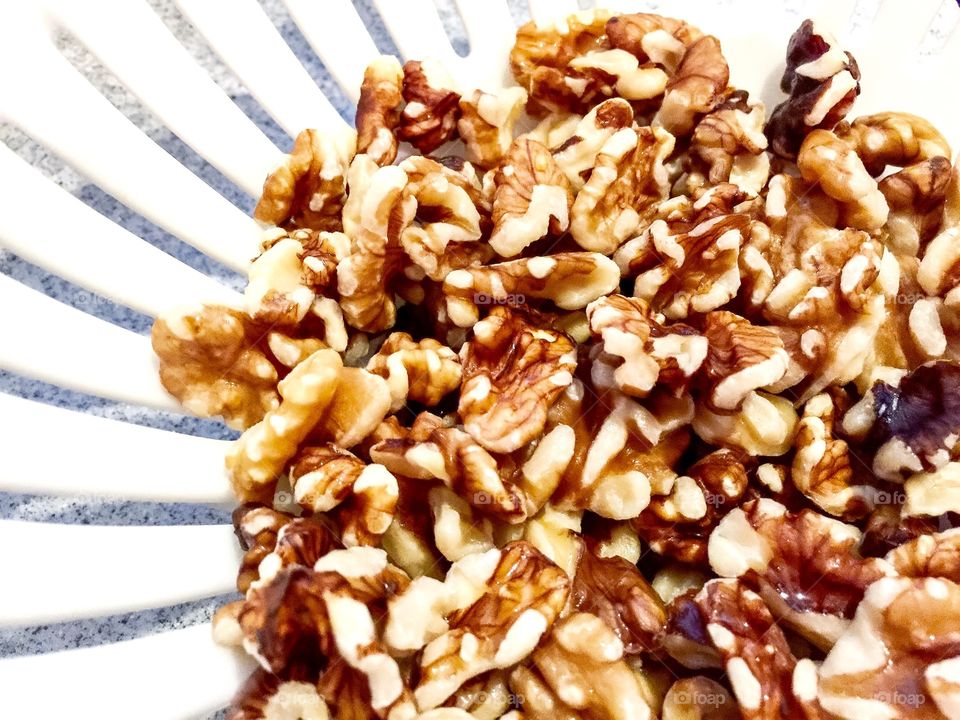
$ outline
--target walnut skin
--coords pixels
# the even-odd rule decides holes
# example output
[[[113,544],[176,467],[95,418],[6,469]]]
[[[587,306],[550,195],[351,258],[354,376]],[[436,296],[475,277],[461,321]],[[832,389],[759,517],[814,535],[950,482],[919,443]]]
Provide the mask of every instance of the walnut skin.
[[[807,134],[816,128],[831,129],[847,114],[860,91],[860,72],[855,59],[849,52],[844,52],[831,34],[811,20],[805,20],[791,38],[787,50],[787,65],[781,80],[781,89],[789,94],[789,98],[775,108],[767,125],[766,132],[773,152],[787,159],[795,158]]]
[[[547,410],[564,388],[572,382],[576,361],[573,343],[563,334],[537,327],[521,315],[503,307],[495,307],[485,319],[474,326],[474,337],[463,349],[463,378],[458,410],[467,432],[488,451],[508,453],[523,447],[543,430],[547,419]]]

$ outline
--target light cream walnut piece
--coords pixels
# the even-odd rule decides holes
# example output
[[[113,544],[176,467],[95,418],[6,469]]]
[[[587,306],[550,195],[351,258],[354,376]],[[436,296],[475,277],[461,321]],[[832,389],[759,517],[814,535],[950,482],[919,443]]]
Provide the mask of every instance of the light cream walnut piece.
[[[555,142],[558,138],[555,133],[544,132],[542,139],[543,144],[551,148],[558,166],[568,179],[574,192],[579,192],[587,181],[596,162],[597,155],[611,136],[622,129],[630,128],[633,123],[634,115],[632,107],[628,102],[620,98],[611,98],[595,106],[573,126],[569,130],[569,135],[559,142]]]
[[[661,128],[624,128],[613,134],[603,145],[596,157],[595,164],[587,182],[577,195],[572,207],[570,230],[575,241],[584,249],[609,254],[635,233],[645,212],[653,203],[665,199],[669,193],[669,179],[663,162],[674,150],[674,137]]]
[[[495,176],[496,189],[493,206],[493,230],[488,243],[502,257],[515,257],[525,248],[548,234],[558,235],[568,228],[573,195],[569,183],[558,167],[549,150],[538,142],[525,138],[519,138],[512,143]]]
[[[491,452],[509,453],[524,446],[543,431],[547,418],[547,410],[556,398],[572,381],[576,363],[575,346],[566,336],[558,332],[538,327],[522,315],[503,307],[495,307],[487,317],[475,325],[473,339],[462,349],[463,367],[461,391],[458,411],[465,429],[481,445]]]
[[[381,56],[375,60],[366,68],[356,111],[355,123],[357,130],[357,152],[369,155],[380,166],[392,164],[397,155],[397,141],[394,132],[400,120],[400,113],[403,100],[402,90],[404,74],[399,62],[394,56]]]
[[[428,498],[433,519],[434,541],[439,551],[447,560],[454,562],[473,553],[482,552],[493,548],[492,525],[489,519],[475,516],[469,504],[450,489],[443,486],[435,486],[429,491]]]
[[[513,698],[508,685],[506,671],[496,670],[465,683],[448,703],[448,707],[436,709],[427,713],[442,713],[446,711],[458,711],[468,713],[464,716],[448,716],[437,715],[437,720],[496,720],[500,720],[509,714],[518,715],[517,711],[510,711]]]
[[[401,114],[397,137],[414,145],[421,154],[428,155],[452,137],[457,128],[460,96],[454,89],[453,80],[440,62],[431,58],[422,61],[410,60],[405,63],[402,93],[406,103]]]
[[[254,217],[261,222],[279,226],[320,230],[341,230],[340,214],[344,204],[346,189],[346,172],[356,149],[356,134],[351,130],[323,133],[317,130],[308,129],[301,132],[295,140],[292,151],[278,168],[269,175],[264,183],[263,194],[254,211]]]
[[[514,126],[524,107],[527,100],[527,93],[522,87],[509,87],[497,93],[490,93],[477,89],[470,96],[461,98],[459,104],[461,115],[458,121],[458,131],[466,147],[466,156],[469,161],[486,168],[498,165],[513,141]]]
[[[424,275],[433,280],[442,281],[451,270],[484,263],[493,256],[488,247],[480,241],[484,219],[477,204],[481,190],[477,183],[474,168],[465,162],[459,171],[423,156],[410,156],[398,166],[406,173],[408,182],[403,192],[398,215],[392,218],[388,229],[392,237],[396,235],[408,257],[417,266],[406,270],[407,276],[420,281]],[[409,274],[416,267],[423,273],[418,276]]]
[[[862,535],[857,528],[807,509],[794,514],[775,501],[762,498],[747,503],[726,515],[710,536],[708,551],[711,568],[722,577],[739,577],[757,589],[762,598],[783,623],[822,649],[828,650],[845,631],[867,587],[878,579],[895,573],[889,565],[881,559],[861,557],[858,550]]]
[[[573,578],[584,551],[584,544],[581,538],[583,511],[564,511],[558,510],[548,503],[533,517],[523,524],[521,538],[531,544],[562,569],[568,577]],[[495,537],[495,542],[502,542],[510,530],[516,530],[518,526],[511,526],[506,534],[502,532]]]
[[[524,698],[523,710],[533,718],[567,718],[580,717],[598,720],[603,717],[612,720],[650,720],[653,715],[640,681],[624,658],[623,645],[612,630],[597,616],[585,612],[570,615],[556,624],[547,641],[535,651],[531,667],[519,666],[511,675],[511,689]]]
[[[824,708],[838,717],[848,719],[871,717],[898,718],[960,718],[960,657],[956,648],[960,633],[960,586],[948,580],[937,578],[895,578],[881,579],[868,589],[848,630],[831,649],[820,668],[819,699]]]
[[[304,720],[330,720],[330,713],[327,704],[319,692],[316,683],[299,680],[283,680],[279,677],[262,669],[258,669],[247,679],[232,699],[225,716],[229,720],[285,720],[291,716]]]
[[[342,365],[341,357],[333,350],[325,349],[316,352],[299,365],[279,383],[278,390],[282,400],[276,408],[268,412],[260,422],[250,428],[232,445],[227,457],[227,467],[235,494],[244,501],[255,500],[271,502],[276,479],[296,452],[299,445],[328,410],[338,386]]]
[[[711,188],[695,202],[677,201],[689,207],[678,208],[679,219],[673,220],[671,210],[667,210],[669,219],[657,218],[640,235],[621,246],[614,257],[625,276],[636,276],[634,295],[647,301],[653,309],[672,319],[684,319],[691,313],[705,313],[719,308],[734,298],[741,287],[739,259],[751,222],[749,215],[733,211],[734,206],[744,198],[734,185],[723,184]],[[667,201],[668,207],[678,203]]]
[[[391,284],[394,277],[402,270],[404,253],[398,241],[388,237],[389,224],[395,208],[407,183],[407,174],[397,166],[378,168],[372,159],[365,155],[358,155],[351,166],[348,176],[350,192],[343,214],[345,231],[351,240],[350,252],[339,264],[337,271],[337,285],[344,317],[350,326],[366,332],[376,332],[392,327],[396,310]]]
[[[855,149],[832,132],[825,130],[814,130],[805,139],[798,154],[797,165],[804,179],[811,182],[817,182],[826,194],[839,202],[843,213],[842,222],[848,226],[869,231],[878,229],[886,223],[889,211],[886,199],[880,191],[876,180],[868,173]]]
[[[536,647],[557,618],[567,599],[570,583],[565,573],[527,542],[513,542],[499,550],[499,561],[486,583],[483,594],[467,608],[453,612],[448,619],[450,630],[426,644],[420,658],[420,678],[414,692],[418,707],[429,710],[443,702],[468,680],[490,670],[510,667],[526,658]]]
[[[709,341],[692,327],[680,324],[668,325],[663,317],[652,312],[646,302],[640,299],[614,294],[598,299],[587,306],[587,316],[591,332],[601,340],[604,353],[622,360],[613,372],[613,378],[618,388],[625,393],[637,397],[645,397],[656,388],[666,387],[679,396],[685,391],[707,357]]]
[[[562,310],[574,310],[586,307],[590,302],[615,290],[620,280],[620,273],[615,262],[598,253],[582,253],[574,252],[514,260],[481,267],[468,268],[451,272],[444,282],[443,286],[448,316],[453,323],[461,327],[472,327],[479,319],[480,307],[491,305],[530,305],[533,300],[549,301]]]
[[[408,333],[391,333],[367,364],[367,370],[385,378],[389,386],[392,400],[391,410],[396,413],[409,399],[427,406],[435,406],[447,395],[460,386],[461,368],[459,356],[451,349],[430,338],[414,341]]]
[[[720,580],[709,581],[692,601],[699,612],[704,633],[720,657],[744,720],[764,720],[776,718],[827,718],[817,700],[817,666],[809,659],[796,659],[785,636],[761,598],[738,580]]]
[[[248,317],[239,311],[221,305],[209,305],[184,311],[174,311],[157,318],[152,330],[152,346],[159,359],[161,384],[188,410],[201,417],[221,415],[230,427],[242,430],[254,424],[280,403],[276,387],[278,379],[277,369],[257,345],[257,336]]]
[[[739,448],[753,456],[778,456],[786,454],[792,447],[798,424],[798,416],[791,402],[783,397],[755,391],[747,394],[742,403],[741,409],[733,414],[716,413],[708,408],[705,403],[698,403],[692,425],[698,436],[708,443],[724,447]]]
[[[703,334],[710,346],[703,365],[702,376],[706,391],[706,399],[711,408],[720,411],[732,411],[739,410],[747,396],[755,390],[774,385],[784,376],[788,368],[789,358],[782,341],[776,333],[762,326],[755,325],[746,319],[729,311],[715,311],[707,314],[703,321]]]
[[[315,513],[333,513],[340,527],[342,542],[349,547],[360,545],[376,545],[393,520],[399,493],[397,479],[382,466],[374,464],[368,465],[351,453],[332,444],[302,448],[290,466],[290,480],[296,501],[303,507]]]
[[[960,512],[960,462],[950,462],[935,470],[913,474],[904,484],[904,491],[907,498],[901,511],[905,517],[931,516],[936,517],[948,512]]]

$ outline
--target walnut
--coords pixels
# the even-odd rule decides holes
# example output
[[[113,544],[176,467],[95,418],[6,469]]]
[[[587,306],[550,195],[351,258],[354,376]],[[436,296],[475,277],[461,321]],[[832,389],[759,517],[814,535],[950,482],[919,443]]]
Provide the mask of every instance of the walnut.
[[[243,501],[258,500],[265,503],[272,500],[275,480],[313,427],[323,416],[334,397],[343,363],[336,351],[324,349],[316,352],[295,368],[278,386],[282,402],[274,409],[269,411],[260,422],[249,428],[231,448],[227,458],[227,467],[235,494]]]
[[[414,341],[408,333],[392,333],[384,342],[380,349],[367,363],[367,370],[387,379],[392,399],[391,411],[397,412],[409,399],[427,406],[435,406],[448,394],[460,386],[461,368],[459,356],[449,348],[430,338]]]
[[[922,535],[891,550],[885,558],[900,575],[913,578],[932,577],[944,578],[956,582],[960,579],[960,527],[940,532]]]
[[[583,249],[609,254],[635,233],[647,208],[655,202],[665,199],[669,193],[669,183],[664,161],[674,150],[674,137],[660,128],[624,128],[613,134],[604,144],[596,156],[595,165],[586,184],[577,195],[572,207],[570,229],[574,239]]]
[[[764,108],[762,104],[748,104],[745,93],[739,91],[732,94],[726,101],[704,117],[697,125],[691,138],[690,153],[707,165],[707,178],[711,184],[730,182],[748,195],[758,195],[765,186],[769,175],[770,161],[766,153],[767,139],[763,133],[764,117]]]
[[[548,300],[563,311],[583,308],[590,302],[613,291],[619,283],[620,274],[615,262],[597,253],[583,253],[573,252],[516,260],[485,266],[456,270],[448,275],[443,286],[449,319],[461,327],[471,327],[479,320],[479,305],[524,305],[535,299]]]
[[[476,518],[469,504],[448,488],[442,486],[432,487],[428,495],[431,513],[433,517],[433,538],[438,550],[448,560],[455,562],[472,553],[483,552],[493,548],[492,526],[488,518]]]
[[[721,658],[744,720],[762,720],[777,718],[826,718],[817,700],[817,668],[810,659],[797,660],[790,648],[782,631],[760,597],[737,580],[712,580],[692,600],[709,639]]]
[[[893,571],[881,559],[860,557],[856,549],[862,539],[858,529],[807,509],[792,513],[779,503],[765,498],[750,501],[724,517],[711,535],[708,549],[711,566],[720,577],[738,577],[756,589],[780,620],[822,649],[829,649],[845,630],[868,585]]]
[[[401,162],[400,167],[407,175],[408,183],[403,193],[398,217],[391,218],[390,233],[399,235],[399,241],[407,255],[422,273],[412,277],[419,280],[425,275],[432,280],[441,281],[453,270],[483,263],[492,257],[490,249],[480,242],[483,219],[477,205],[480,190],[474,182],[472,166],[467,163],[458,171],[428,158],[413,156]]]
[[[819,699],[826,710],[841,718],[883,717],[890,718],[955,717],[960,689],[957,643],[960,636],[957,620],[960,615],[960,587],[951,581],[937,578],[886,578],[875,583],[868,590],[850,627],[830,651],[820,668]]]
[[[607,48],[605,36],[606,23],[610,16],[609,11],[595,10],[575,14],[554,23],[542,24],[531,20],[517,30],[515,43],[510,54],[510,69],[517,83],[527,91],[536,109],[585,113],[601,99],[613,95],[617,77],[601,69],[571,67],[571,61],[593,49],[602,50]]]
[[[791,469],[791,477],[795,486],[819,507],[832,515],[850,520],[861,517],[872,508],[876,492],[856,463],[851,462],[851,451],[846,440],[836,436],[839,423],[838,410],[834,401],[828,393],[821,393],[807,401],[804,406],[795,441],[796,450]]]
[[[690,312],[703,313],[719,308],[736,296],[741,284],[739,258],[750,224],[749,215],[732,212],[732,206],[743,198],[736,186],[724,184],[710,189],[695,203],[680,211],[680,219],[672,221],[661,218],[654,220],[640,236],[624,244],[616,253],[615,259],[625,276],[636,276],[634,295],[648,301],[652,308],[672,319],[686,318]]]
[[[566,601],[570,583],[565,573],[530,545],[522,541],[507,544],[499,553],[499,561],[487,581],[483,594],[467,608],[453,612],[449,619],[450,630],[428,643],[420,658],[420,680],[413,693],[420,709],[429,709],[442,703],[466,681],[492,669],[510,667],[527,657],[557,618]]]
[[[888,165],[903,167],[938,157],[949,160],[952,156],[951,148],[944,137],[929,121],[914,115],[898,112],[886,112],[859,117],[847,126],[842,126],[837,129],[840,136],[855,147],[868,172],[875,177],[882,175]]]
[[[388,554],[390,562],[404,570],[411,578],[426,576],[433,578],[442,576],[442,557],[435,547],[433,537],[432,518],[422,510],[428,506],[428,497],[429,485],[419,480],[412,480],[399,476],[398,481],[399,493],[393,521],[381,539],[381,545]]]
[[[567,230],[573,194],[566,178],[561,172],[549,150],[538,142],[525,138],[519,138],[513,142],[499,167],[495,178],[496,190],[493,207],[494,228],[489,241],[491,247],[502,257],[514,257],[529,245],[549,234],[558,235]]]
[[[885,229],[887,234],[886,242],[897,254],[913,258],[923,255],[922,251],[937,234],[940,228],[951,174],[951,166],[948,158],[936,156],[911,165],[880,180],[879,187],[887,201],[890,211]]]
[[[876,180],[870,176],[855,148],[829,130],[814,130],[808,134],[801,145],[797,159],[797,165],[803,178],[810,182],[817,182],[827,195],[838,201],[843,214],[841,222],[850,227],[869,231],[878,229],[886,223],[889,211],[886,199],[880,191]]]
[[[960,282],[960,243],[956,242],[960,234],[960,160],[954,166],[947,189],[940,230],[927,246],[917,271],[917,280],[924,292],[930,296],[943,296],[945,306],[951,308],[956,316],[959,292],[956,288]],[[952,326],[956,328],[956,320]]]
[[[574,613],[556,624],[545,644],[533,653],[533,669],[520,667],[511,675],[511,685],[516,693],[523,696],[525,711],[529,703],[534,717],[561,717],[572,712],[573,716],[592,719],[607,718],[614,720],[647,720],[653,716],[642,686],[623,656],[623,645],[612,630],[598,617],[589,613]]]
[[[906,497],[901,513],[908,519],[920,516],[938,517],[947,513],[960,512],[960,462],[949,462],[935,471],[917,473],[907,480],[904,487]]]
[[[677,680],[671,686],[665,697],[662,710],[662,720],[740,720],[741,716],[735,700],[723,685],[704,676],[696,676]]]
[[[356,136],[354,132],[330,133],[309,129],[301,132],[295,140],[293,148],[282,164],[267,177],[263,187],[263,194],[254,211],[254,217],[261,222],[286,227],[320,230],[341,230],[340,214],[344,204],[346,188],[345,174],[355,152]]]
[[[275,510],[269,507],[252,503],[239,505],[233,512],[232,519],[236,534],[241,548],[244,552],[237,578],[237,588],[240,593],[245,593],[252,583],[259,579],[259,566],[264,557],[274,551],[280,530],[293,519],[290,515]]]
[[[502,477],[497,459],[491,455],[467,433],[459,429],[439,426],[421,438],[410,437],[386,439],[373,446],[370,451],[371,457],[396,474],[412,478],[441,480],[482,513],[494,515],[511,523],[521,522],[529,515],[531,508],[526,498],[511,479]]]
[[[359,545],[376,545],[392,521],[398,498],[399,490],[396,478],[380,464],[365,465],[359,458],[333,444],[303,448],[294,459],[290,469],[290,479],[296,501],[305,508],[317,513],[327,513],[337,508],[336,516],[341,528],[342,541],[348,547]]]
[[[519,449],[541,433],[547,421],[547,410],[564,388],[572,382],[576,361],[574,345],[565,335],[538,327],[521,315],[501,306],[493,308],[487,317],[475,325],[473,338],[461,351],[463,359],[463,379],[458,410],[466,431],[481,445],[490,451],[507,453]]]
[[[467,159],[482,167],[493,167],[498,165],[513,141],[514,126],[523,109],[527,99],[527,92],[521,87],[510,87],[496,94],[475,90],[472,96],[461,98],[459,104],[461,115],[458,121],[458,131],[465,144]]]
[[[392,164],[397,155],[397,140],[394,133],[400,121],[400,110],[404,100],[402,93],[404,77],[404,71],[397,59],[391,56],[381,56],[375,60],[366,68],[357,106],[355,122],[357,130],[357,152],[369,155],[380,166]]]
[[[249,318],[237,311],[220,305],[207,305],[191,311],[167,314],[156,319],[152,331],[152,344],[160,363],[160,378],[164,388],[180,401],[187,410],[202,417],[221,415],[229,426],[236,429],[244,429],[254,424],[280,403],[276,388],[278,377],[277,370],[257,346],[257,337]]]
[[[692,402],[651,403],[652,410],[615,391],[598,401],[587,396],[584,384],[577,378],[551,408],[547,429],[565,425],[574,429],[574,452],[552,497],[555,507],[566,510],[589,510],[603,517],[618,520],[634,518],[649,504],[652,490],[668,486],[677,477],[673,468],[689,443],[689,435],[683,426],[689,424]]]
[[[873,472],[880,478],[901,481],[914,473],[936,471],[960,456],[958,436],[960,429],[960,364],[948,361],[939,361],[923,365],[902,377],[895,386],[879,380],[868,392],[867,405],[858,404],[856,410],[863,418],[855,417],[853,408],[844,420],[845,427],[861,424],[869,426],[869,444],[877,448],[872,465]]]
[[[707,356],[709,342],[692,327],[680,324],[667,325],[663,317],[651,312],[647,303],[642,300],[614,294],[596,300],[586,307],[591,332],[600,338],[604,353],[622,359],[622,363],[614,371],[614,380],[618,388],[625,393],[637,397],[644,397],[656,388],[666,387],[679,396],[685,391]]]
[[[296,717],[305,720],[329,720],[330,716],[329,710],[315,683],[302,680],[284,680],[273,674],[258,668],[244,683],[233,698],[225,716],[227,720],[278,720],[289,717]]]
[[[568,577],[573,578],[584,551],[584,544],[581,538],[583,512],[578,510],[568,511],[558,510],[548,503],[533,517],[526,521],[522,527],[522,539],[530,543],[562,569]],[[496,538],[496,542],[503,542],[510,530],[515,530],[518,526],[511,526],[506,533],[498,533],[502,536]]]
[[[452,137],[457,128],[460,95],[453,90],[453,81],[439,62],[431,60],[418,61],[410,60],[403,67],[403,81],[402,94],[406,104],[401,114],[397,137],[414,145],[421,154],[428,155]]]
[[[623,646],[623,653],[630,654],[654,651],[657,647],[657,639],[665,624],[666,618],[662,601],[634,564],[619,557],[603,557],[597,554],[598,548],[589,546],[581,553],[571,591],[571,604],[576,610],[595,614],[616,634]]]
[[[706,563],[710,533],[725,514],[731,512],[742,499],[747,488],[748,478],[741,454],[723,448],[706,455],[687,469],[686,473],[676,478],[669,493],[652,498],[649,506],[631,523],[640,537],[658,554],[684,562],[702,565]]]
[[[548,134],[542,138],[544,145],[551,148],[558,166],[568,179],[574,192],[579,192],[587,181],[596,162],[597,155],[609,139],[619,130],[631,127],[634,117],[633,109],[628,102],[620,98],[611,98],[595,106],[570,129],[570,135],[558,143],[553,143],[553,137]]]
[[[810,20],[805,20],[791,38],[787,50],[786,67],[780,83],[781,89],[789,94],[789,98],[775,108],[765,129],[773,152],[787,159],[795,158],[807,134],[817,128],[832,129],[849,111],[860,90],[860,72],[854,57],[840,47],[836,39],[822,27]]]
[[[698,404],[692,424],[694,430],[699,437],[710,444],[742,450],[752,456],[778,456],[786,454],[793,444],[798,424],[797,414],[790,401],[778,396],[752,391],[744,398],[741,410],[733,414],[723,414],[712,411],[704,403]]]
[[[379,376],[360,368],[346,367],[341,370],[337,389],[325,413],[311,430],[310,439],[319,442],[331,442],[342,448],[352,448],[373,433],[388,413],[392,400],[387,382]]]

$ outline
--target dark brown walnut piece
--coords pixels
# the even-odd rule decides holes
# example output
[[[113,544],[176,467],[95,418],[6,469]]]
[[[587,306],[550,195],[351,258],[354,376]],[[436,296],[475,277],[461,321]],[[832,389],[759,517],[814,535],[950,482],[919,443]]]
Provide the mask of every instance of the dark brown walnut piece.
[[[783,633],[761,597],[737,580],[714,580],[707,583],[694,599],[710,640],[721,658],[744,720],[763,720],[826,719],[830,717],[821,707],[817,699],[817,668],[810,659],[796,659]]]
[[[480,445],[493,452],[509,453],[521,448],[542,432],[547,420],[547,411],[557,397],[572,381],[576,363],[574,343],[565,334],[539,327],[524,314],[497,305],[485,319],[475,325],[473,339],[464,347],[461,392],[458,410],[465,429]]]
[[[686,563],[704,565],[707,561],[708,542],[710,534],[722,517],[736,508],[743,498],[748,484],[748,475],[744,465],[745,455],[736,450],[719,449],[700,459],[675,480],[669,494],[652,498],[648,507],[631,522],[638,535],[658,554]]]
[[[960,455],[960,364],[949,361],[938,361],[921,366],[904,376],[896,387],[881,381],[872,387],[874,421],[870,433],[869,441],[877,449],[873,463],[873,470],[880,478],[897,480],[915,473],[935,471]]]
[[[352,134],[323,133],[317,130],[309,129],[301,132],[296,138],[291,152],[277,169],[267,177],[263,187],[263,193],[254,211],[254,218],[265,223],[285,227],[333,231],[340,230],[342,225],[340,216],[346,196],[346,171],[354,154],[356,141]]]
[[[290,515],[256,503],[246,503],[237,507],[233,512],[232,517],[235,533],[241,548],[244,552],[237,578],[237,588],[240,593],[245,593],[252,583],[259,579],[259,566],[264,557],[274,551],[280,530],[294,518]]]
[[[358,102],[355,121],[357,132],[357,152],[369,155],[381,166],[392,164],[397,154],[397,141],[394,132],[400,120],[400,111],[404,100],[402,92],[404,72],[398,61],[393,56],[382,56],[374,61],[366,68]]]
[[[890,211],[886,225],[887,241],[897,254],[914,257],[920,255],[927,245],[936,235],[940,227],[951,171],[950,161],[941,155],[908,166],[879,180],[879,189],[886,199]]]
[[[402,112],[396,134],[399,139],[411,143],[424,155],[431,153],[452,137],[456,130],[459,113],[460,95],[452,89],[452,81],[437,61],[409,61],[404,64],[402,94],[406,104]]]
[[[597,546],[588,542],[588,547],[583,550],[575,574],[571,591],[571,604],[579,611],[591,613],[604,621],[622,642],[625,654],[650,653],[658,648],[658,638],[664,627],[666,620],[665,610],[662,601],[640,572],[636,565],[620,557],[601,557]]]
[[[893,573],[888,563],[876,558],[863,558],[857,552],[862,533],[856,528],[808,509],[793,513],[775,501],[764,498],[750,501],[726,515],[711,535],[708,550],[711,566],[720,577],[736,577],[758,592],[783,623],[823,649],[829,649],[846,629],[865,590],[872,582]]]
[[[773,110],[766,128],[771,150],[776,154],[788,159],[795,158],[804,139],[811,130],[819,128],[832,129],[849,111],[860,90],[860,72],[854,56],[842,49],[832,35],[809,18],[803,22],[791,38],[787,50],[786,69],[781,80],[781,89],[790,96]]]

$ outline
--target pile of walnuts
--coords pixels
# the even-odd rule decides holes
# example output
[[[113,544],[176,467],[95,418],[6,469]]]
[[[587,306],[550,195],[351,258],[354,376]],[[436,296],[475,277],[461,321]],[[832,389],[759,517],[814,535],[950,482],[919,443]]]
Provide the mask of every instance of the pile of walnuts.
[[[943,136],[924,119],[896,111],[847,120],[861,85],[858,64],[824,29],[806,20],[790,40],[782,86],[786,99],[771,112],[733,86],[719,40],[684,22],[656,15],[595,11],[520,28],[508,62],[518,85],[504,90],[460,88],[438,63],[380,58],[366,70],[353,133],[304,130],[287,159],[267,179],[254,215],[267,226],[260,256],[252,262],[244,307],[208,306],[159,318],[152,332],[163,384],[190,410],[243,430],[226,463],[240,506],[233,517],[245,555],[237,581],[243,598],[220,609],[213,624],[218,641],[245,649],[260,665],[230,706],[230,719],[585,720],[960,718],[960,468],[960,171]]]

